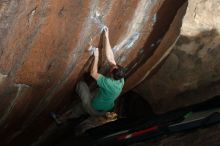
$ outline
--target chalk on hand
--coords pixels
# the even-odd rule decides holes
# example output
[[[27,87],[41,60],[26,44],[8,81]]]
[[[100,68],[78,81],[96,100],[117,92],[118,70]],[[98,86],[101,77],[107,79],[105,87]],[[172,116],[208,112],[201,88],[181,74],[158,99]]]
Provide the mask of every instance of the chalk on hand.
[[[95,51],[96,48],[92,46],[90,46],[88,50],[91,56],[92,55],[93,55]]]
[[[106,32],[108,29],[108,27],[104,25],[102,29],[102,31]]]

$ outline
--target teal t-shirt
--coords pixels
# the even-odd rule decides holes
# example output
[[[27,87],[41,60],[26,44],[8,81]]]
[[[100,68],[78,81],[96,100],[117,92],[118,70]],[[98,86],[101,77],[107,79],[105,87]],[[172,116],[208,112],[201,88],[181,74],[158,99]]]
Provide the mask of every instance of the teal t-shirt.
[[[99,89],[95,97],[93,98],[92,103],[92,107],[97,110],[108,111],[114,108],[114,103],[117,98],[120,94],[124,85],[124,78],[119,80],[115,80],[111,78],[103,76],[104,75],[100,74],[97,80],[97,83],[99,87]]]

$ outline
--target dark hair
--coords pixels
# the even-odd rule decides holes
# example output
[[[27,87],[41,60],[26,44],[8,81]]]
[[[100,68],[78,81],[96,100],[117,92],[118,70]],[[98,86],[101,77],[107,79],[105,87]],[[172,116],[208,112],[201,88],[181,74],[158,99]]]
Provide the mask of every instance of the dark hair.
[[[119,80],[125,77],[125,69],[123,67],[119,66],[117,67],[119,68],[114,68],[112,72],[113,77],[115,80]]]

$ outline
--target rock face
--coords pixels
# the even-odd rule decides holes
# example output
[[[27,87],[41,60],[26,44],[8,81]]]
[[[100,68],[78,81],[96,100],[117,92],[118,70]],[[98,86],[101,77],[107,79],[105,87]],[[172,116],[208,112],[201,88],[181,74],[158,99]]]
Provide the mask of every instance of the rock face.
[[[152,74],[139,85],[137,87],[135,91],[142,95],[146,100],[150,102],[154,110],[159,113],[168,111],[180,107],[204,101],[216,95],[220,95],[220,34],[219,36],[220,28],[220,0],[215,0],[211,1],[205,0],[189,0],[186,14],[184,17],[180,35],[175,45],[166,60],[161,66],[162,67],[156,69],[155,74]]]
[[[114,0],[110,1],[106,0],[58,0],[54,1],[48,0],[40,0],[36,1],[24,0],[4,0],[0,2],[0,129],[1,145],[8,146],[15,146],[20,145],[25,146],[33,144],[46,130],[52,122],[47,114],[51,111],[64,111],[76,97],[72,94],[74,85],[80,77],[86,70],[89,60],[91,57],[87,49],[90,44],[101,47],[100,37],[103,26],[106,25],[110,27],[110,40],[118,63],[127,67],[129,72],[128,77],[128,84],[126,84],[126,90],[130,90],[141,81],[145,78],[145,74],[154,68],[167,56],[171,46],[176,39],[180,30],[182,18],[185,13],[186,5],[186,0]],[[101,70],[105,70],[105,59],[102,52],[100,63]]]
[[[127,67],[128,75],[124,91],[134,90],[150,103],[156,112],[165,112],[176,108],[203,101],[220,94],[220,28],[220,0],[188,0],[164,0],[99,0],[58,0],[54,1],[46,0],[31,1],[27,0],[5,0],[0,2],[0,129],[1,145],[8,146],[15,146],[19,145],[26,146],[35,144],[49,128],[52,122],[47,114],[51,111],[64,111],[76,97],[72,91],[77,81],[87,70],[91,56],[87,49],[90,44],[101,48],[101,32],[104,25],[110,26],[110,40],[118,63]],[[104,55],[101,49],[100,69],[104,72],[106,63]]]

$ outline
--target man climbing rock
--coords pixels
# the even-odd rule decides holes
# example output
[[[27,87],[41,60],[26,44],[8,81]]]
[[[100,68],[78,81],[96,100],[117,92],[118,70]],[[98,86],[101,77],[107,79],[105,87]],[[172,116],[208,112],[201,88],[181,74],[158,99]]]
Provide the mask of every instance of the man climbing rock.
[[[92,116],[98,116],[105,115],[107,111],[112,111],[114,107],[115,103],[115,101],[120,94],[124,85],[124,80],[125,72],[124,68],[116,64],[116,63],[112,49],[110,45],[109,36],[109,31],[107,27],[104,27],[103,43],[103,47],[104,47],[107,60],[110,65],[110,76],[105,76],[98,72],[99,50],[98,48],[92,48],[94,57],[93,63],[91,67],[90,75],[96,80],[98,87],[97,93],[96,91],[91,92],[86,82],[82,81],[78,82],[76,86],[76,93],[80,96],[81,102],[81,104],[73,107],[74,108],[64,114],[59,118],[54,114],[52,114],[53,118],[59,123],[62,121],[65,121],[69,119],[76,118],[77,118],[86,113]]]

